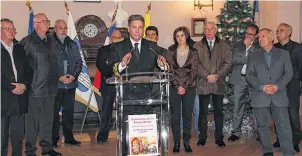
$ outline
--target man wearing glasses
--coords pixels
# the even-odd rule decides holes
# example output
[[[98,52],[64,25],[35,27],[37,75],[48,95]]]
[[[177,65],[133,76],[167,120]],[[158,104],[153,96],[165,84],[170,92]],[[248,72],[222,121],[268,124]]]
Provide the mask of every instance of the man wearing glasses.
[[[52,145],[52,134],[54,103],[55,97],[57,93],[58,87],[58,66],[56,52],[56,45],[54,39],[51,37],[46,35],[50,25],[50,22],[45,14],[41,13],[37,13],[34,18],[34,32],[26,37],[20,42],[24,47],[27,56],[28,56],[30,65],[33,70],[33,80],[28,89],[29,99],[29,103],[28,112],[25,117],[26,155],[29,156],[35,156],[37,135],[39,134],[39,143],[42,149],[42,155],[61,156],[61,154],[53,150]]]
[[[12,155],[21,156],[23,147],[25,114],[27,113],[28,107],[28,93],[27,89],[31,82],[32,73],[23,46],[19,44],[15,39],[16,30],[13,23],[10,19],[4,18],[1,21],[1,84],[1,155],[7,156],[9,143],[9,136],[11,137]]]
[[[53,147],[57,147],[57,143],[60,138],[59,133],[60,125],[60,121],[59,112],[62,106],[62,118],[63,134],[65,138],[65,144],[78,145],[82,144],[74,139],[72,131],[73,127],[74,104],[75,100],[75,91],[78,85],[77,79],[81,71],[82,67],[82,61],[79,50],[77,45],[67,34],[67,23],[63,20],[60,19],[55,22],[55,28],[54,39],[56,40],[57,56],[58,63],[59,67],[58,69],[59,81],[59,88],[55,100],[54,112],[53,131],[52,137]]]
[[[234,141],[239,140],[241,133],[242,120],[243,120],[244,113],[246,101],[246,97],[249,93],[249,86],[245,78],[247,63],[247,58],[249,54],[253,52],[257,48],[254,42],[259,31],[259,29],[257,25],[251,24],[246,28],[246,32],[245,37],[243,40],[236,43],[232,46],[232,71],[230,83],[234,85],[234,106],[235,106],[233,114],[233,129],[232,134],[229,138],[228,141]]]

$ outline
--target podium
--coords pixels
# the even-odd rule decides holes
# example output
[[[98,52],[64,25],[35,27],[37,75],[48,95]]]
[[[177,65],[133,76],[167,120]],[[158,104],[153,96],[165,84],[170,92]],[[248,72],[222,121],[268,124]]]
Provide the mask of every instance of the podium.
[[[169,90],[170,82],[174,78],[173,74],[165,72],[141,72],[139,73],[129,73],[123,74],[118,77],[112,77],[106,80],[106,83],[110,84],[114,84],[116,87],[116,125],[117,139],[116,156],[126,155],[122,153],[123,147],[127,147],[128,155],[155,155],[168,156],[168,149],[170,110]],[[152,88],[156,88],[154,92],[157,95],[152,95],[143,99],[127,98],[128,93],[127,86],[132,85],[141,85],[143,84],[152,85]],[[157,113],[151,112],[147,114],[141,114],[136,116],[136,114],[128,115],[125,120],[124,109],[128,106],[141,106],[156,107],[158,111]],[[156,136],[148,137],[140,137],[142,136],[133,137],[133,136],[146,133],[149,135],[153,134],[152,130],[156,129]],[[140,122],[132,122],[136,119],[140,120]],[[123,134],[126,141],[123,143]],[[149,127],[144,130],[143,131],[144,127]],[[131,115],[131,120],[127,117],[130,117]],[[151,117],[155,117],[154,119]]]

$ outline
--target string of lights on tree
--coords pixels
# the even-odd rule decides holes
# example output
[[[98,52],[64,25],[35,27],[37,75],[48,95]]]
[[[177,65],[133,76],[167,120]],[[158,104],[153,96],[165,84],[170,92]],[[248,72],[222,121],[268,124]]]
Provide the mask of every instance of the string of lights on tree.
[[[218,28],[217,33],[218,37],[227,41],[231,43],[233,43],[240,40],[244,38],[246,26],[254,22],[253,21],[254,16],[253,11],[253,9],[251,5],[248,1],[237,1],[229,0],[224,4],[224,8],[221,9],[221,14],[216,17],[218,22],[217,21],[217,26]]]

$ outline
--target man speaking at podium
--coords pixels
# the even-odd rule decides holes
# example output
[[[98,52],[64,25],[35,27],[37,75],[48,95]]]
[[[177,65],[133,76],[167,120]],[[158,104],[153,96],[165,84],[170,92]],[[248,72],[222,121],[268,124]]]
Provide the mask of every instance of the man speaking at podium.
[[[153,42],[142,38],[144,33],[144,18],[140,15],[131,15],[128,20],[128,27],[129,37],[120,42],[112,44],[111,48],[112,52],[110,58],[110,63],[113,67],[113,73],[117,76],[126,72],[130,73],[145,72],[153,72],[156,68],[160,68],[162,70],[169,69],[168,65],[165,58],[159,53],[158,46]],[[129,84],[124,87],[124,100],[142,100],[150,98],[153,84]],[[139,106],[124,106],[124,118],[123,125],[126,125],[125,122],[127,116],[130,115],[145,114],[149,114],[153,111],[151,106]],[[126,144],[126,139],[125,132],[123,132],[123,155],[128,155],[128,148]],[[127,129],[124,126],[123,130]]]

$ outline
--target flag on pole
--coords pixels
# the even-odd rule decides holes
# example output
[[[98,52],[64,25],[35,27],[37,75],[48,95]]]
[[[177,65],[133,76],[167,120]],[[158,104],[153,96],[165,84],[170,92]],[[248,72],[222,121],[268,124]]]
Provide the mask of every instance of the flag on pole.
[[[254,17],[253,21],[260,27],[260,23],[259,10],[259,1],[258,0],[254,0],[254,6],[253,10],[254,8],[253,14],[254,12]]]
[[[34,30],[34,23],[33,18],[34,20],[34,14],[32,9],[31,4],[29,0],[27,0],[26,3],[26,4],[29,8],[30,13],[29,16],[29,21],[28,30],[28,34],[31,34]]]
[[[77,44],[79,48],[79,49],[83,64],[82,65],[82,70],[78,78],[78,87],[76,90],[75,100],[89,106],[90,109],[95,112],[98,112],[98,107],[94,92],[93,93],[92,88],[93,88],[91,82],[90,77],[88,74],[88,69],[85,61],[84,56],[82,52],[79,40],[72,16],[66,2],[65,3],[66,11],[68,15],[68,28],[69,28],[67,33],[70,38],[74,40]]]
[[[145,19],[144,32],[147,31],[146,30],[147,27],[150,26],[151,18],[151,13],[150,15],[151,7],[151,2],[150,2],[147,8],[147,11],[145,15]],[[145,35],[145,33],[144,33],[144,37]]]
[[[115,11],[112,17],[110,29],[109,27],[107,35],[104,45],[104,46],[107,45],[111,44],[110,43],[110,37],[112,33],[116,28],[116,24],[115,19],[117,13],[118,5],[118,3],[115,10]],[[93,83],[93,90],[100,95],[98,88],[100,88],[101,84],[101,73],[97,68],[95,75]]]

